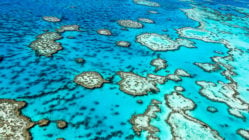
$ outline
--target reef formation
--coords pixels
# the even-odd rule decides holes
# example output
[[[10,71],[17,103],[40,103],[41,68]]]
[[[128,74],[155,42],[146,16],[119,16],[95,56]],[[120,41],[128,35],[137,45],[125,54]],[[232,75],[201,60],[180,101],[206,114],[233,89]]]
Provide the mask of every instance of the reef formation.
[[[44,20],[48,22],[60,22],[62,20],[57,17],[51,16],[44,16],[42,17],[43,19]]]
[[[133,127],[132,127],[134,131],[135,131],[137,135],[141,135],[142,131],[148,131],[149,135],[146,137],[148,140],[153,139],[155,140],[160,139],[154,134],[160,131],[159,129],[155,127],[150,124],[151,123],[151,119],[153,119],[157,118],[156,113],[161,111],[160,107],[158,106],[162,103],[160,101],[156,100],[152,100],[151,103],[143,114],[141,114],[133,115],[131,119],[130,118],[130,123],[131,123]]]
[[[75,77],[74,82],[86,88],[92,89],[95,88],[100,88],[104,83],[109,82],[104,79],[103,78],[98,72],[90,71],[87,72],[84,72],[80,74]]]
[[[248,120],[249,105],[248,96],[249,86],[247,81],[249,69],[247,65],[249,59],[248,52],[248,20],[249,10],[228,5],[215,5],[211,0],[202,4],[217,6],[213,9],[202,5],[199,1],[181,0],[184,4],[189,3],[189,9],[182,9],[175,3],[159,1],[155,2],[148,0],[132,0],[136,5],[123,13],[120,9],[133,3],[124,1],[124,5],[119,3],[106,8],[106,2],[99,10],[88,17],[88,13],[84,16],[80,15],[82,8],[79,3],[64,7],[63,16],[37,16],[42,24],[38,23],[38,31],[46,31],[39,35],[28,45],[39,55],[51,58],[33,56],[17,47],[18,51],[9,49],[7,53],[1,52],[0,57],[1,78],[0,82],[1,96],[12,98],[12,95],[19,99],[23,99],[31,103],[30,109],[31,113],[24,113],[35,117],[31,119],[21,114],[21,110],[27,103],[8,99],[0,99],[0,140],[11,139],[27,140],[32,138],[29,131],[32,127],[34,133],[40,132],[44,139],[55,139],[59,140],[68,139],[137,139],[158,140],[162,139],[185,140],[217,140],[239,138],[249,139],[249,129],[245,127]],[[29,28],[31,24],[22,24],[18,18],[26,15],[19,16],[16,12],[17,16],[9,17],[4,14],[0,18],[0,25],[5,26],[5,23],[18,22],[14,27],[24,29],[25,35],[16,37],[12,28],[2,28],[7,35],[6,39],[1,38],[0,43],[13,41],[13,46],[22,44],[20,40],[37,31]],[[96,97],[101,92],[109,92],[103,97]],[[213,124],[207,121],[210,116],[214,117]],[[227,106],[228,114],[224,113],[222,107]],[[58,132],[50,130],[54,126],[58,128]],[[174,5],[168,9],[164,8],[170,4]],[[36,109],[40,104],[44,110]],[[70,11],[73,15],[68,16],[66,11]],[[70,31],[80,31],[82,26],[82,32],[75,33]],[[17,94],[9,94],[12,90]],[[127,17],[126,12],[132,12]],[[116,12],[121,15],[113,16]],[[60,120],[53,118],[60,116]],[[175,90],[169,93],[170,88]],[[224,121],[218,122],[221,117]],[[64,44],[67,45],[62,52]],[[79,38],[73,35],[79,34]],[[30,15],[29,20],[33,21]],[[13,61],[13,64],[6,63]],[[21,79],[19,75],[24,75]]]
[[[7,140],[31,140],[32,137],[31,136],[29,132],[29,129],[34,126],[34,123],[27,117],[21,114],[20,109],[22,109],[27,104],[24,102],[11,100],[9,99],[0,99],[0,111],[1,109],[0,118],[0,139]]]
[[[117,21],[119,25],[124,27],[131,28],[143,28],[143,24],[140,23],[132,20],[119,20]]]
[[[37,52],[38,55],[48,56],[47,57],[51,56],[55,53],[56,53],[60,50],[62,50],[62,47],[60,43],[56,42],[56,40],[58,40],[62,38],[63,37],[59,34],[55,32],[46,32],[48,33],[44,33],[38,36],[37,36],[36,40],[32,42],[29,46],[30,47]]]
[[[194,118],[189,115],[188,116],[188,111],[193,110],[196,106],[194,102],[191,100],[185,97],[179,92],[172,92],[172,93],[165,96],[166,104],[172,111],[168,116],[166,120],[166,122],[170,125],[172,134],[174,140],[191,140],[195,139],[214,140],[222,140],[223,138],[219,136],[218,132],[209,127],[208,125],[201,121]]]
[[[154,66],[155,66],[155,72],[160,71],[158,70],[165,69],[167,67],[167,63],[166,65],[167,61],[160,58],[156,58],[158,59],[154,59],[151,61],[151,65]]]
[[[202,87],[200,93],[209,99],[218,102],[226,103],[229,107],[229,112],[233,115],[244,119],[243,112],[249,112],[249,103],[244,97],[242,93],[247,93],[246,89],[240,87],[247,87],[244,79],[248,79],[242,74],[245,70],[249,70],[248,67],[244,67],[244,65],[238,65],[245,63],[245,60],[249,57],[244,53],[248,45],[245,37],[246,31],[242,28],[245,28],[244,21],[249,19],[246,17],[239,17],[231,15],[225,15],[215,10],[209,8],[199,7],[195,7],[191,9],[187,9],[183,10],[188,17],[200,23],[200,24],[197,28],[187,27],[179,29],[178,32],[182,37],[197,39],[207,42],[218,43],[222,44],[229,50],[227,56],[216,56],[212,57],[212,61],[214,62],[214,66],[218,66],[222,68],[221,74],[229,81],[225,82],[220,81],[218,84],[211,82],[207,82],[201,81],[196,83]],[[240,67],[240,69],[236,71],[235,67]],[[231,35],[237,33],[236,37]],[[207,71],[211,71],[208,68]],[[240,71],[242,68],[244,71]]]
[[[133,0],[136,4],[148,6],[153,7],[158,7],[161,5],[159,3],[147,0]]]
[[[97,32],[98,34],[108,36],[112,35],[111,31],[107,29],[101,29],[97,30]]]
[[[154,51],[169,51],[176,50],[181,46],[185,46],[189,48],[193,48],[195,47],[193,43],[193,42],[190,41],[185,39],[180,39],[180,38],[176,40],[175,41],[171,39],[166,35],[162,35],[154,33],[146,33],[139,35],[136,37],[136,41],[142,45],[145,46]]]

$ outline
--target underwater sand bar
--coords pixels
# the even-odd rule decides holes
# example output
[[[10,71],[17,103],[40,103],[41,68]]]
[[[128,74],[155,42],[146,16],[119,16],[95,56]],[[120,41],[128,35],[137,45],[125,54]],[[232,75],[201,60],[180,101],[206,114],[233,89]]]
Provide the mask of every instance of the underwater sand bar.
[[[161,5],[159,3],[147,0],[133,0],[136,4],[148,6],[153,7],[158,7]]]
[[[185,46],[189,48],[193,48],[195,47],[193,42],[188,40],[179,38],[180,39],[175,40],[175,41],[171,39],[166,35],[162,35],[154,33],[143,33],[145,34],[138,35],[136,38],[136,42],[140,43],[141,45],[145,46],[150,49],[154,51],[170,51],[179,49],[180,46]]]
[[[61,39],[62,37],[61,35],[55,32],[47,32],[37,36],[36,40],[32,42],[29,46],[30,47],[37,52],[38,55],[41,55],[49,57],[56,53],[60,50],[62,49],[62,47],[60,43],[54,41]]]
[[[149,135],[151,136],[155,134],[157,132],[159,132],[159,129],[155,127],[150,124],[151,120],[152,119],[157,117],[156,114],[156,113],[161,111],[160,110],[159,104],[161,104],[162,103],[157,100],[152,100],[150,104],[147,108],[146,110],[143,114],[133,115],[131,119],[130,118],[130,123],[131,123],[133,127],[132,127],[135,132],[137,135],[141,135],[141,132],[144,131],[148,131]]]
[[[103,87],[102,86],[103,84],[107,82],[98,72],[90,71],[86,72],[84,72],[78,75],[74,78],[74,82],[86,88],[92,89],[97,88]]]
[[[34,123],[30,121],[30,119],[22,115],[20,111],[26,104],[25,102],[16,101],[7,99],[0,99],[0,111],[1,109],[0,116],[0,139],[7,140],[31,140],[32,138],[28,130],[32,127],[33,127]]]
[[[212,129],[206,124],[188,115],[187,112],[194,109],[196,105],[193,101],[189,99],[184,97],[181,93],[175,92],[173,92],[170,94],[165,95],[166,105],[172,110],[166,120],[166,122],[170,125],[173,138],[173,140],[201,140],[199,139],[208,140],[220,140],[224,139],[219,136],[218,132]]]

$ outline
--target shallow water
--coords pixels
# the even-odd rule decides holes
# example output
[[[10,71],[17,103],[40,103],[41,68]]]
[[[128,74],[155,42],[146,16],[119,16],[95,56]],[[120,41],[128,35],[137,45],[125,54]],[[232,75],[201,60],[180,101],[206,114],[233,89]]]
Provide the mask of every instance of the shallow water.
[[[136,36],[145,33],[154,33],[166,35],[174,40],[182,36],[176,30],[186,27],[197,28],[200,23],[189,18],[181,9],[189,9],[195,7],[206,7],[218,11],[225,16],[230,15],[238,18],[249,16],[249,11],[245,14],[234,10],[237,7],[249,8],[249,1],[197,1],[153,0],[159,3],[161,7],[154,7],[139,5],[130,0],[97,0],[93,1],[85,0],[39,0],[6,0],[0,2],[0,55],[5,58],[0,63],[0,98],[13,99],[20,101],[26,101],[28,105],[21,112],[33,121],[37,121],[46,118],[52,121],[48,126],[44,127],[35,126],[29,130],[34,140],[44,140],[62,138],[67,140],[114,139],[146,139],[147,135],[144,131],[140,137],[135,134],[129,121],[134,114],[143,114],[153,98],[163,102],[160,106],[161,112],[157,114],[157,119],[152,119],[152,124],[161,130],[155,135],[162,139],[172,139],[172,133],[170,127],[165,121],[171,109],[166,104],[164,96],[174,91],[174,86],[181,86],[186,89],[182,94],[193,101],[196,105],[195,109],[188,112],[191,116],[207,124],[225,139],[242,140],[243,138],[236,133],[239,128],[248,129],[249,110],[244,111],[245,120],[230,114],[227,110],[229,108],[225,103],[213,101],[199,94],[200,86],[194,83],[197,81],[228,82],[227,78],[221,75],[222,70],[210,73],[202,70],[192,63],[197,62],[212,63],[211,56],[227,56],[229,51],[224,44],[205,41],[197,38],[185,38],[195,43],[195,48],[188,48],[183,46],[176,50],[170,51],[154,51],[136,42]],[[118,71],[133,72],[144,77],[149,73],[163,75],[170,74],[180,68],[185,70],[193,76],[184,78],[179,82],[169,81],[157,87],[161,90],[157,93],[150,93],[144,96],[131,96],[120,90],[118,83],[121,79],[117,74]],[[81,32],[69,31],[62,34],[63,39],[58,40],[64,48],[50,57],[40,56],[28,45],[40,34],[44,33],[44,30],[53,31],[61,26],[79,24]],[[232,65],[238,75],[233,78],[238,83],[238,93],[245,99],[249,99],[248,92],[249,86],[241,74],[247,74],[249,69],[244,69],[241,65],[246,66],[248,61],[248,43],[238,42],[238,46],[244,53],[245,60],[237,63],[232,61]],[[83,71],[95,71],[100,73],[106,80],[114,75],[113,82],[104,84],[102,88],[88,89],[74,83],[74,77]],[[156,24],[143,23],[144,27],[140,29],[132,29],[124,30],[116,21],[122,19],[136,20],[140,18],[149,18]],[[167,61],[168,67],[156,73],[149,62],[159,56]],[[56,16],[62,20],[57,23],[47,22],[42,19],[43,16]],[[57,129],[55,120],[64,120],[69,123],[66,129]],[[249,33],[248,24],[246,20],[235,24],[242,27],[245,35]],[[130,42],[131,46],[127,48],[115,46],[115,42],[122,40]],[[97,34],[97,29],[109,29],[112,33],[111,37]],[[232,30],[228,29],[232,37],[241,33],[242,28],[235,28]],[[205,109],[209,106],[217,107],[218,112],[212,114]],[[85,64],[79,64],[75,62],[75,58],[84,58]],[[158,11],[158,14],[150,14],[150,10]],[[138,104],[136,100],[142,100],[144,104]],[[241,41],[248,41],[247,35]],[[75,39],[68,39],[71,35]],[[213,23],[219,25],[219,21]]]

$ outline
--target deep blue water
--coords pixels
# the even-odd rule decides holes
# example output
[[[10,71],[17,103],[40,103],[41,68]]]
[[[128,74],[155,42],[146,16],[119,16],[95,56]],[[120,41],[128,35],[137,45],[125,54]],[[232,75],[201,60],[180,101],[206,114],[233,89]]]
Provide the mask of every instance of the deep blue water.
[[[62,119],[70,123],[67,129],[59,130],[54,122],[46,127],[36,126],[30,130],[34,140],[47,140],[62,137],[68,140],[74,140],[81,139],[85,140],[106,138],[113,139],[126,139],[130,135],[134,135],[136,139],[146,139],[142,136],[136,136],[129,121],[132,115],[143,113],[152,99],[157,99],[163,102],[162,107],[163,112],[158,114],[162,117],[154,122],[161,125],[161,131],[158,135],[163,140],[172,138],[168,124],[164,122],[165,116],[169,111],[165,104],[164,95],[171,92],[175,85],[182,85],[186,90],[183,95],[193,100],[197,104],[197,108],[190,114],[206,123],[219,132],[221,136],[227,139],[243,139],[235,133],[238,128],[248,128],[249,121],[244,121],[229,114],[225,104],[211,101],[197,93],[201,88],[194,83],[199,80],[216,81],[220,80],[227,81],[219,72],[210,74],[193,65],[194,62],[211,62],[210,56],[225,56],[228,50],[222,44],[205,42],[199,40],[191,39],[197,48],[191,48],[181,47],[178,51],[155,52],[135,42],[136,35],[149,32],[167,35],[174,39],[178,37],[176,29],[187,27],[197,27],[198,23],[188,18],[180,9],[187,9],[192,7],[192,3],[202,6],[213,8],[225,14],[242,15],[234,10],[223,11],[219,8],[228,5],[248,8],[248,1],[231,1],[219,0],[214,2],[202,1],[188,2],[172,0],[153,0],[161,4],[161,7],[151,7],[138,5],[129,0],[62,0],[0,0],[0,55],[4,56],[4,60],[0,64],[0,98],[23,100],[27,102],[28,106],[22,110],[23,114],[35,121],[45,118],[52,120],[58,120]],[[158,56],[168,61],[167,71],[161,70],[158,74],[163,75],[173,73],[177,68],[181,68],[196,76],[192,78],[185,78],[180,82],[169,82],[165,85],[159,85],[160,92],[156,94],[151,94],[147,96],[137,97],[130,96],[119,90],[118,82],[121,78],[115,74],[119,71],[131,71],[145,77],[148,73],[154,73],[154,69],[149,63]],[[63,25],[78,24],[83,32],[63,32],[63,39],[58,41],[62,43],[63,49],[51,57],[38,56],[28,45],[40,34],[46,30],[53,31]],[[73,82],[74,76],[84,71],[96,71],[102,74],[105,79],[115,75],[113,83],[107,83],[101,88],[90,90],[77,85]],[[115,22],[120,19],[130,19],[135,20],[140,17],[154,19],[155,24],[144,24],[144,29],[130,29],[126,32]],[[58,23],[50,23],[42,20],[42,16],[56,16],[63,20]],[[96,31],[103,28],[111,29],[113,36],[99,36]],[[117,47],[114,42],[124,40],[131,42],[131,48]],[[206,106],[215,106],[220,111],[214,114],[206,111]],[[86,63],[82,65],[75,62],[74,59],[79,57],[85,59]],[[156,10],[159,14],[149,14],[148,10]],[[136,103],[138,99],[143,100],[143,104]],[[68,39],[67,36],[74,36],[76,39]],[[223,52],[225,54],[217,54],[213,51]],[[227,123],[230,127],[222,127]]]

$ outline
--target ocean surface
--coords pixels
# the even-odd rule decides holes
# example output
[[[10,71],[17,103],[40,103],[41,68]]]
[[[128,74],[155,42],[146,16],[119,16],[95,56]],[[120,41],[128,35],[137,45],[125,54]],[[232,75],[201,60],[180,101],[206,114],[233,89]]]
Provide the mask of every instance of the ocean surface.
[[[154,135],[163,140],[173,139],[173,130],[166,120],[171,111],[164,97],[172,92],[175,86],[181,86],[185,89],[181,94],[195,103],[196,107],[187,113],[192,117],[206,124],[211,128],[219,133],[220,137],[229,140],[241,140],[246,139],[237,133],[239,129],[249,130],[249,108],[242,110],[243,118],[232,114],[228,111],[230,107],[225,101],[217,101],[200,94],[201,87],[195,82],[200,81],[207,81],[217,83],[221,81],[227,83],[232,80],[221,74],[225,68],[208,73],[193,63],[214,63],[210,57],[226,57],[231,50],[222,43],[207,40],[180,34],[179,29],[188,28],[198,28],[201,24],[189,16],[184,10],[193,8],[210,9],[217,12],[217,16],[232,17],[231,21],[219,22],[219,18],[207,19],[207,23],[210,31],[219,34],[224,34],[229,37],[223,37],[229,42],[228,38],[233,35],[239,38],[236,43],[243,54],[234,55],[234,60],[229,63],[237,74],[231,76],[237,85],[235,89],[239,97],[245,104],[249,104],[249,85],[247,80],[249,76],[248,66],[249,62],[249,1],[243,0],[152,0],[160,4],[159,8],[138,4],[131,0],[21,0],[0,0],[0,55],[3,59],[0,63],[0,98],[26,102],[27,106],[20,111],[34,122],[46,118],[52,121],[48,126],[42,127],[36,125],[29,130],[34,140],[54,140],[58,138],[63,138],[67,140],[144,140],[149,135],[145,130],[139,136],[133,131],[131,121],[132,115],[143,114],[153,99],[160,101],[160,112],[156,113],[157,118],[152,118],[151,123],[161,131]],[[192,77],[183,77],[181,81],[176,82],[171,80],[157,86],[160,91],[155,93],[150,92],[146,95],[140,96],[132,96],[120,90],[119,82],[121,78],[116,72],[132,72],[145,78],[149,74],[155,74],[163,76],[174,73],[175,69],[183,69],[189,73]],[[64,25],[79,25],[81,31],[68,31],[62,34],[63,38],[57,41],[61,43],[63,49],[49,57],[39,55],[28,45],[35,40],[37,36],[48,31],[54,31]],[[136,36],[145,33],[154,33],[167,36],[174,40],[178,38],[183,38],[193,42],[195,49],[182,46],[178,49],[170,51],[154,51],[136,41]],[[76,75],[88,71],[95,71],[101,74],[105,80],[112,78],[112,82],[106,83],[100,88],[88,89],[75,83],[74,79]],[[137,21],[138,18],[147,18],[152,20],[156,23],[143,23],[142,29],[130,28],[125,29],[116,22],[120,20],[132,20]],[[152,60],[159,57],[167,61],[167,68],[154,72],[155,67],[150,64]],[[66,129],[57,129],[55,120],[63,120],[69,123]],[[212,31],[212,27],[221,26],[226,23],[229,35],[224,32]],[[98,29],[109,29],[112,33],[111,37],[97,34]],[[48,22],[42,19],[46,16],[58,17],[61,22]],[[120,47],[115,44],[116,41],[127,41],[131,43],[130,47]],[[82,64],[75,62],[75,58],[83,58],[86,62]],[[206,109],[211,106],[215,107],[218,112],[211,112]],[[149,13],[156,10],[157,14]],[[235,20],[241,18],[245,20]],[[138,100],[143,102],[138,104]],[[212,23],[208,20],[213,21],[217,21]]]

